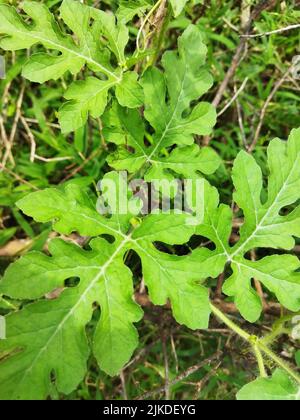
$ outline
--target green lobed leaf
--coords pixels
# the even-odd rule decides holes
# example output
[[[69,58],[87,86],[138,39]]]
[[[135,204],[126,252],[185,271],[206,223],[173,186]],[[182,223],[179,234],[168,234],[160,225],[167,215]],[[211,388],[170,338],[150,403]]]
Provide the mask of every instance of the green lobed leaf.
[[[125,54],[125,48],[129,39],[128,30],[124,22],[117,22],[113,15],[83,4],[74,0],[63,0],[60,9],[60,17],[66,26],[67,31],[63,31],[45,4],[33,1],[25,1],[21,4],[22,10],[31,18],[32,23],[28,25],[20,16],[16,9],[6,4],[0,4],[0,34],[4,35],[0,40],[0,47],[6,50],[17,50],[30,48],[40,44],[51,53],[44,53],[40,52],[32,54],[23,67],[23,76],[33,82],[43,83],[52,79],[57,80],[67,72],[77,75],[85,66],[90,70],[96,73],[100,78],[89,77],[81,81],[74,82],[67,91],[65,97],[69,102],[63,105],[59,111],[59,120],[64,133],[77,130],[85,124],[89,114],[95,118],[100,116],[106,107],[108,91],[113,87],[118,87],[118,96],[122,105],[132,107],[139,107],[142,101],[141,88],[137,81],[137,75],[132,72],[125,74],[123,81],[123,70],[126,61]],[[112,65],[110,57],[111,52],[115,57],[119,66]],[[132,90],[132,96],[124,93]]]
[[[83,81],[76,81],[69,87],[64,96],[68,101],[60,107],[59,116],[59,121],[63,132],[68,132],[76,130],[84,125],[88,118],[89,114],[95,118],[100,117],[106,108],[107,102],[108,92],[111,87],[114,86],[115,82],[110,80],[104,81],[98,79],[94,77],[89,77]]]
[[[138,82],[138,77],[137,73],[133,72],[127,72],[124,76],[121,82],[117,85],[116,90],[116,96],[120,105],[130,108],[137,108],[143,105],[144,100],[144,96],[142,88]]]
[[[214,242],[216,246],[215,255],[223,255],[226,261],[231,264],[232,274],[226,281],[223,288],[225,294],[233,297],[238,308],[245,319],[254,323],[260,316],[262,309],[262,301],[252,286],[252,280],[257,279],[270,291],[274,293],[281,304],[288,309],[297,312],[300,308],[300,274],[298,270],[300,266],[298,258],[290,255],[274,255],[266,257],[258,261],[250,261],[245,255],[254,248],[292,249],[295,243],[294,237],[300,237],[300,208],[296,204],[300,197],[299,193],[300,189],[300,129],[292,131],[287,142],[276,139],[271,142],[268,149],[268,159],[270,171],[267,195],[267,199],[264,203],[261,198],[263,190],[262,173],[254,158],[245,152],[241,152],[235,160],[233,171],[233,179],[236,190],[234,198],[239,207],[243,210],[245,219],[240,231],[240,239],[235,246],[230,247],[229,242],[231,231],[231,220],[233,216],[230,208],[223,205],[219,206],[218,193],[211,187],[207,186],[204,223],[197,228],[197,233],[207,237]],[[292,209],[287,212],[286,208],[292,205]]]
[[[300,389],[288,375],[288,374],[280,370],[276,370],[271,378],[260,378],[249,384],[244,387],[237,395],[237,399],[247,401],[247,400],[258,401],[291,401],[300,400]]]
[[[53,221],[53,228],[61,233],[68,234],[75,230],[81,235],[98,236],[106,233],[115,239],[113,243],[98,237],[90,242],[90,250],[83,250],[79,246],[55,238],[49,245],[49,256],[39,252],[28,253],[9,267],[0,283],[0,295],[22,300],[36,300],[34,304],[26,305],[23,310],[7,315],[7,340],[0,342],[0,361],[0,398],[24,399],[45,398],[49,393],[53,374],[59,392],[70,393],[77,385],[85,373],[87,359],[91,349],[102,370],[112,375],[117,374],[131,356],[138,343],[137,332],[133,324],[141,319],[142,313],[133,298],[132,273],[123,260],[129,250],[133,250],[141,257],[144,276],[151,300],[158,305],[163,305],[170,300],[174,316],[178,322],[193,328],[207,328],[210,311],[208,290],[201,284],[207,276],[218,271],[217,265],[224,262],[211,255],[210,251],[204,249],[183,257],[165,254],[157,250],[154,244],[158,241],[180,244],[186,243],[195,232],[195,226],[191,222],[191,216],[187,214],[151,214],[134,228],[131,222],[133,214],[116,214],[110,217],[98,213],[93,199],[77,185],[69,184],[63,189],[50,189],[33,193],[21,200],[18,204],[25,214],[33,216],[36,221],[43,222]],[[92,317],[95,303],[101,307],[101,316],[94,332],[93,342],[90,350],[84,329]],[[117,184],[117,196],[123,185],[119,174],[113,172],[106,175],[103,181],[112,180]],[[112,207],[114,195],[110,189],[104,190],[105,201]],[[49,293],[59,289],[58,297],[49,300]],[[78,278],[80,282],[73,287],[69,280]],[[128,202],[135,200],[128,191]],[[63,347],[63,356],[56,357]],[[34,338],[38,330],[38,338]]]
[[[133,291],[130,271],[123,265],[123,255],[127,249],[118,243],[108,244],[104,239],[96,239],[90,243],[92,251],[84,251],[75,245],[56,239],[50,243],[51,258],[39,253],[31,253],[18,261],[6,274],[1,284],[1,291],[17,298],[37,298],[60,287],[64,288],[64,281],[73,277],[80,277],[80,282],[77,287],[66,287],[58,299],[50,301],[41,300],[7,317],[7,338],[0,346],[1,352],[19,350],[1,363],[0,375],[1,379],[0,392],[1,398],[20,399],[45,398],[49,392],[51,370],[55,372],[56,384],[60,392],[70,393],[83,376],[86,369],[86,361],[89,354],[89,349],[84,328],[92,317],[94,301],[101,305],[101,317],[96,331],[93,352],[104,370],[110,373],[118,371],[129,358],[137,344],[137,333],[132,324],[141,318],[142,313],[132,299]],[[20,295],[16,281],[23,269],[26,274],[22,281],[22,290]],[[58,350],[63,347],[63,354]],[[61,357],[56,357],[59,351]]]
[[[163,178],[170,170],[192,178],[199,172],[210,174],[216,171],[220,163],[220,159],[209,147],[203,151],[194,143],[194,135],[209,135],[216,121],[216,111],[210,104],[202,102],[191,108],[191,103],[198,99],[212,87],[212,78],[205,68],[205,62],[207,49],[203,42],[199,29],[194,25],[190,25],[179,39],[178,44],[179,53],[172,51],[166,52],[162,59],[164,73],[155,68],[148,69],[141,80],[145,98],[145,109],[144,116],[155,131],[149,147],[145,145],[145,136],[148,140],[145,126],[138,112],[131,113],[121,109],[115,103],[104,117],[106,139],[111,142],[116,143],[119,147],[117,152],[108,158],[109,165],[118,170],[127,170],[131,173],[141,170],[148,172],[150,166],[150,174],[147,179],[151,178],[153,173]],[[177,144],[180,148],[165,156],[166,149]],[[135,152],[127,150],[130,145]]]

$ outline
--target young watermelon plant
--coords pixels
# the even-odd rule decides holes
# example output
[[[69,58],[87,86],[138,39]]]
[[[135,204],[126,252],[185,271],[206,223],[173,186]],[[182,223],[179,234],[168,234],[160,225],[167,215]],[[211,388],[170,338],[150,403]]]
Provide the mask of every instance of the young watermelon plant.
[[[155,60],[143,70],[135,71],[151,51],[141,51],[138,33],[136,53],[128,55],[126,48],[129,41],[128,21],[138,14],[160,8],[161,0],[154,7],[151,2],[141,1],[130,7],[123,2],[116,16],[73,0],[64,0],[61,5],[59,18],[55,18],[43,3],[30,1],[22,3],[23,17],[11,6],[0,4],[0,48],[9,51],[29,49],[29,57],[23,67],[23,76],[32,82],[45,83],[71,73],[75,79],[64,93],[65,101],[58,112],[62,132],[66,134],[82,127],[89,119],[102,116],[104,139],[113,146],[106,162],[112,170],[105,175],[101,183],[112,181],[119,192],[123,186],[119,171],[126,171],[131,179],[142,178],[145,182],[181,179],[202,180],[204,217],[196,218],[190,213],[156,212],[144,216],[139,202],[130,189],[126,189],[127,213],[120,211],[119,193],[117,202],[112,190],[102,194],[107,205],[118,209],[113,215],[101,214],[97,209],[97,195],[71,182],[61,186],[31,193],[16,203],[22,212],[39,223],[52,223],[53,231],[60,235],[49,243],[49,253],[29,252],[9,266],[0,283],[0,296],[24,302],[21,310],[12,310],[6,317],[6,339],[0,341],[0,399],[45,399],[51,392],[53,382],[60,393],[69,394],[77,387],[87,371],[87,360],[92,353],[103,371],[112,376],[119,374],[138,346],[138,333],[135,325],[143,316],[143,311],[134,299],[133,268],[126,264],[126,256],[133,250],[141,260],[143,277],[151,302],[156,305],[165,305],[169,300],[175,321],[192,329],[207,329],[212,314],[247,342],[257,360],[260,377],[239,392],[238,399],[267,399],[300,400],[300,377],[287,363],[272,351],[269,337],[261,338],[248,334],[211,302],[208,280],[224,274],[227,278],[223,287],[223,293],[233,300],[242,317],[251,324],[259,320],[263,309],[261,298],[252,286],[252,280],[259,280],[266,290],[273,294],[282,306],[292,312],[300,311],[300,278],[298,258],[290,254],[295,244],[295,237],[300,237],[300,208],[297,204],[300,198],[300,129],[293,130],[287,141],[276,139],[270,142],[267,153],[269,173],[267,187],[263,182],[262,170],[253,156],[243,151],[238,154],[233,165],[232,180],[235,189],[234,200],[244,217],[237,243],[232,247],[230,240],[235,214],[229,206],[221,203],[218,191],[204,177],[214,174],[222,162],[212,147],[199,147],[195,136],[210,135],[216,122],[216,110],[209,103],[199,101],[212,86],[213,80],[206,67],[206,48],[200,30],[190,24],[178,40],[178,50],[164,52],[160,67],[155,66]],[[198,247],[185,256],[164,253],[155,246],[158,241],[171,246],[187,244],[194,235],[202,235],[214,244],[214,248]],[[101,314],[90,342],[85,331],[97,304],[101,307]],[[79,247],[65,238],[73,232],[88,238],[88,246]],[[257,261],[249,260],[249,253],[260,249],[268,249],[267,256]],[[180,14],[187,1],[169,1],[175,16]],[[270,359],[277,368],[270,378],[267,372],[266,363]],[[54,291],[58,291],[54,300],[47,297]],[[69,279],[80,279],[75,284]]]

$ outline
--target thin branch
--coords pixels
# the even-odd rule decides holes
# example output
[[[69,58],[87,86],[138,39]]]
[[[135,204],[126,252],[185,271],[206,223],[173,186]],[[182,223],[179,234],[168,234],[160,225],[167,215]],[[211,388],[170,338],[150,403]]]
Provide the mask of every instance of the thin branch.
[[[213,106],[217,108],[221,101],[230,81],[233,77],[240,63],[244,56],[245,51],[247,51],[247,47],[248,39],[245,37],[240,39],[240,42],[234,55],[232,59],[231,64],[217,92],[213,101]],[[251,15],[250,19],[244,28],[244,35],[249,35],[253,22],[258,18],[263,11],[270,8],[276,4],[276,0],[262,0],[256,7]],[[212,137],[206,136],[203,141],[203,145],[207,147]]]
[[[213,101],[213,105],[217,108],[221,101],[225,91],[230,81],[234,75],[238,66],[240,62],[240,60],[245,50],[246,45],[247,41],[246,39],[242,39],[231,62],[231,65],[228,70],[222,83],[221,84]]]
[[[173,353],[175,362],[175,368],[177,374],[179,370],[179,363],[177,354],[176,347],[174,339],[173,334],[171,334],[170,337],[172,353]]]
[[[212,104],[216,107],[218,106],[228,85],[230,81],[234,75],[242,57],[246,47],[247,43],[247,38],[241,38],[240,43],[232,60],[231,64],[223,81],[219,88],[215,97]],[[262,0],[256,7],[252,13],[251,12],[250,18],[248,22],[244,27],[244,35],[249,35],[253,22],[258,18],[263,11],[271,7],[276,4],[276,0]]]
[[[138,353],[123,369],[124,371],[136,363],[152,349],[152,348],[161,340],[157,339],[155,340],[146,346],[141,349]]]
[[[25,129],[31,145],[30,161],[33,163],[36,159],[46,163],[55,162],[59,162],[67,160],[72,160],[75,158],[67,156],[63,157],[47,158],[40,156],[36,154],[36,144],[35,139],[25,118],[21,115],[20,117],[20,121],[21,121]]]
[[[210,357],[200,363],[189,368],[176,377],[174,380],[170,381],[169,386],[173,386],[180,382],[184,380],[204,367],[211,364],[213,361],[219,359],[222,354],[221,350]],[[145,393],[138,397],[137,400],[143,400],[151,397],[156,394],[160,394],[164,392],[165,390],[165,386],[163,386],[150,391]]]
[[[169,365],[167,347],[166,341],[166,337],[163,333],[162,335],[162,345],[164,362],[165,380],[164,390],[165,394],[165,398],[166,400],[170,400],[170,388],[169,369]]]
[[[201,381],[196,384],[196,391],[193,399],[198,401],[199,395],[206,384],[211,378],[215,375],[222,364],[222,362],[218,362],[217,365],[210,370]]]
[[[36,145],[35,139],[29,127],[25,118],[21,115],[20,119],[24,127],[30,141],[31,145],[30,162],[32,162],[33,163],[35,159]]]
[[[235,31],[235,32],[239,32],[239,29],[227,19],[224,17],[222,19],[227,25],[229,27]]]
[[[252,153],[256,146],[259,139],[265,116],[268,108],[272,100],[277,92],[293,69],[293,66],[287,70],[284,74],[276,83],[273,89],[265,102],[260,115],[260,119],[254,136],[253,140],[251,144],[248,148],[248,153]]]
[[[3,143],[4,149],[9,151],[8,156],[9,159],[12,165],[15,166],[15,162],[11,151],[9,146],[9,142],[7,134],[5,128],[2,116],[0,114],[0,129],[1,139]]]
[[[86,159],[80,166],[76,168],[61,181],[62,184],[72,178],[78,173],[92,160],[97,157],[97,155],[103,151],[103,149],[102,148],[98,148],[87,158]]]
[[[47,158],[40,156],[36,154],[35,155],[35,159],[39,160],[46,163],[55,162],[60,162],[68,160],[72,160],[75,158],[68,156],[52,158]]]
[[[21,115],[21,110],[24,96],[25,86],[26,85],[23,85],[20,92],[19,97],[17,101],[15,117],[10,135],[5,153],[2,161],[2,165],[5,166],[10,154],[12,150],[15,137],[18,123]]]
[[[219,117],[225,113],[230,106],[234,103],[241,93],[245,88],[250,78],[246,77],[241,86],[232,98],[218,114],[218,118]]]
[[[300,28],[300,24],[295,24],[286,27],[271,31],[263,33],[257,34],[247,34],[241,35],[241,38],[255,38],[267,36],[275,34],[281,33],[295,29],[299,29]]]
[[[238,120],[239,125],[243,143],[243,144],[246,150],[247,148],[247,142],[245,130],[244,124],[243,120],[242,109],[241,105],[238,99],[236,101],[236,105]],[[237,89],[236,85],[234,85],[234,86],[234,90],[236,93]]]
[[[38,120],[33,118],[25,118],[28,123],[39,125],[40,124]],[[47,126],[52,128],[59,129],[61,128],[59,124],[51,123],[50,122],[46,122],[46,124]]]
[[[124,400],[128,400],[128,397],[126,387],[126,382],[124,372],[124,370],[122,370],[120,374],[120,378],[122,387],[122,392],[123,398]]]

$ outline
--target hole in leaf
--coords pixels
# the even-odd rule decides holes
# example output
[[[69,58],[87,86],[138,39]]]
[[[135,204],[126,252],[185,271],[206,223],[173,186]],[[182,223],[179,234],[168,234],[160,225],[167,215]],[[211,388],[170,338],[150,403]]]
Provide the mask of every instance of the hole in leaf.
[[[50,380],[52,383],[53,384],[57,383],[56,382],[56,374],[54,369],[52,369],[50,373]]]
[[[214,243],[207,238],[197,235],[193,235],[188,243],[181,245],[169,245],[159,241],[154,242],[154,247],[159,251],[171,255],[183,256],[188,255],[195,249],[201,247],[205,247],[213,251],[217,248]]]
[[[279,213],[281,217],[282,216],[286,216],[288,215],[296,208],[300,205],[300,200],[297,201],[297,202],[292,205],[286,206],[281,209]]]
[[[93,17],[90,17],[89,27],[92,28],[94,24],[95,20]]]
[[[125,258],[124,262],[127,267],[133,272],[135,278],[142,278],[142,271],[141,260],[139,256],[134,250],[131,250],[125,254]]]
[[[206,237],[198,235],[193,235],[187,245],[189,246],[189,248],[193,250],[200,247],[205,247],[212,251],[216,249],[215,243]]]
[[[172,255],[176,255],[175,248],[175,246],[173,246],[166,244],[162,242],[157,241],[153,243],[155,244],[154,245],[157,250],[163,253],[169,254]]]
[[[150,147],[151,145],[150,141],[146,138],[144,138],[144,144],[146,147]]]
[[[78,286],[80,282],[80,278],[76,277],[72,277],[74,278],[70,278],[66,280],[65,281],[64,283],[65,287],[69,288],[73,288]]]
[[[115,241],[115,237],[111,235],[107,234],[104,234],[100,236],[108,242],[108,243],[113,244]]]

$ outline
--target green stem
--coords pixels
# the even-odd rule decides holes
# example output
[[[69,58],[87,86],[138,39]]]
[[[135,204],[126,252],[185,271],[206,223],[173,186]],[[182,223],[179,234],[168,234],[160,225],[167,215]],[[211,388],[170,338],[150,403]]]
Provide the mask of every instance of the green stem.
[[[258,364],[261,373],[264,377],[266,375],[265,370],[263,359],[262,352],[264,353],[280,367],[284,370],[300,385],[300,376],[290,368],[290,366],[273,352],[268,346],[264,344],[264,342],[255,337],[252,336],[243,330],[236,324],[225,315],[225,314],[212,304],[210,304],[211,309],[214,314],[218,318],[238,335],[250,344],[253,348]]]
[[[267,345],[267,346],[272,344],[279,336],[286,334],[290,334],[291,328],[286,328],[285,325],[288,322],[292,320],[295,316],[300,315],[300,313],[293,313],[295,314],[286,315],[282,317],[274,323],[272,330],[272,332],[264,337],[261,341],[263,344]]]
[[[256,343],[253,347],[253,349],[255,356],[257,360],[258,365],[260,373],[260,376],[264,378],[268,377],[265,367],[263,356],[259,347]]]
[[[259,342],[259,346],[262,351],[280,367],[284,370],[300,385],[300,376],[294,371],[290,367],[286,362],[279,357],[263,343]]]
[[[236,324],[228,318],[225,314],[212,304],[210,304],[211,309],[214,314],[218,318],[226,325],[238,335],[244,339],[246,341],[250,343],[251,341],[251,335],[246,332],[243,330]]]
[[[160,5],[162,2],[162,0],[158,0],[146,16],[138,32],[136,43],[137,51],[140,52],[140,39],[144,28],[152,15]]]

